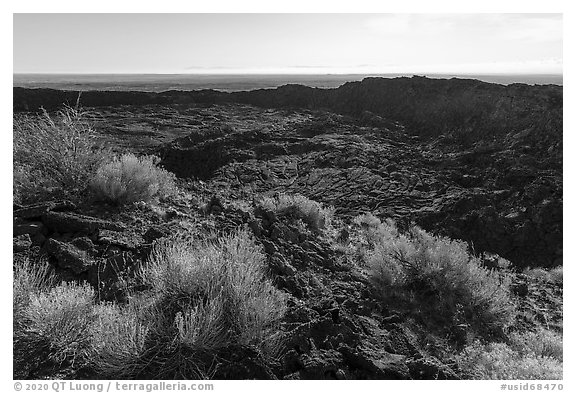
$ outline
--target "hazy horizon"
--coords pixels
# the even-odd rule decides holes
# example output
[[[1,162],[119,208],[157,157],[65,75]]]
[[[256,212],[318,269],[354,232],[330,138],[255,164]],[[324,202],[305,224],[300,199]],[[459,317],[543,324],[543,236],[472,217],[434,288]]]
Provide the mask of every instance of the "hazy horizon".
[[[84,76],[97,75],[135,75],[143,76],[150,75],[183,76],[246,76],[259,76],[264,75],[268,76],[285,75],[303,76],[326,75],[326,76],[333,75],[373,75],[377,76],[384,75],[412,75],[416,76],[441,75],[459,75],[463,76],[486,75],[500,75],[504,76],[509,75],[532,75],[555,76],[563,76],[563,72],[546,72],[540,73],[536,72],[522,73],[516,72],[471,73],[444,73],[440,72],[436,73],[377,73],[364,73],[360,72],[352,73],[339,73],[335,72],[325,73],[258,73],[254,72],[236,73],[213,73],[209,72],[203,73],[173,73],[151,72],[147,73],[127,72],[115,73],[117,72],[99,72],[97,73],[89,72],[13,72],[13,75],[80,75]]]
[[[289,84],[298,84],[312,87],[325,88],[336,88],[348,82],[357,82],[369,77],[392,78],[415,76],[411,74],[258,74],[117,74],[13,74],[13,86],[29,88],[49,88],[61,90],[73,90],[88,91],[92,90],[133,91],[149,91],[158,92],[170,90],[181,90],[186,91],[208,89],[227,91],[240,91],[267,88],[275,88]],[[505,74],[482,75],[476,74],[461,75],[449,74],[428,74],[419,76],[425,76],[431,79],[449,79],[453,78],[468,79],[476,79],[486,82],[506,85],[514,83],[537,84],[543,85],[548,84],[563,85],[563,78],[562,74],[525,74],[521,75]]]

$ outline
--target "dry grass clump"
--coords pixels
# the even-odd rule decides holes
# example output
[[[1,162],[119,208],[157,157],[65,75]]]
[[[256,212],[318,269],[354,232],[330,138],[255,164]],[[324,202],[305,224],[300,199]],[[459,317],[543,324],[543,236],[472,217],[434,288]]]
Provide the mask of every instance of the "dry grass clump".
[[[381,222],[379,218],[375,216],[371,213],[365,213],[358,216],[353,219],[353,223],[359,227],[365,230],[369,233],[373,233],[381,224]]]
[[[52,269],[48,263],[44,260],[40,260],[35,262],[27,258],[22,261],[15,262],[13,272],[13,305],[14,323],[19,322],[19,317],[23,311],[30,303],[32,295],[34,295],[47,290],[55,285],[55,277],[53,276]]]
[[[142,201],[147,202],[156,198],[169,196],[175,192],[175,175],[158,166],[159,158],[152,156],[137,157],[132,154],[124,154],[122,156],[100,166],[91,182],[91,187],[98,199],[113,204],[120,205]]]
[[[529,268],[525,269],[523,273],[527,275],[537,279],[541,281],[552,283],[561,284],[563,283],[563,266],[558,266],[552,269],[534,268]]]
[[[88,181],[98,166],[109,157],[109,151],[98,146],[95,138],[95,134],[87,119],[87,112],[72,107],[65,107],[54,115],[50,115],[45,111],[40,115],[23,115],[15,116],[13,122],[14,198],[16,202],[29,203],[58,198],[65,198],[76,200],[82,197],[87,190]]]
[[[419,313],[436,322],[441,326],[474,326],[478,331],[499,332],[511,324],[515,314],[515,306],[510,291],[510,280],[506,275],[484,268],[480,260],[469,253],[465,243],[431,235],[416,226],[406,233],[400,233],[392,221],[387,221],[377,225],[372,217],[366,231],[372,248],[367,254],[367,265],[372,274],[373,279],[383,298],[391,302],[398,300],[410,302]]]
[[[286,216],[303,222],[313,231],[318,232],[329,227],[335,210],[331,207],[325,209],[321,203],[309,199],[304,196],[298,194],[292,195],[282,193],[273,198],[269,197],[265,197],[258,201],[258,206],[265,210],[274,212],[278,216]]]
[[[231,345],[244,345],[258,348],[264,354],[274,354],[278,340],[277,323],[286,310],[285,296],[275,288],[266,276],[265,256],[245,231],[232,236],[224,237],[214,243],[193,244],[182,241],[160,244],[154,249],[150,262],[141,270],[141,279],[150,289],[146,296],[135,299],[124,309],[110,307],[99,313],[97,349],[94,368],[105,377],[112,377],[120,372],[123,378],[132,378],[144,376],[158,378],[192,377],[203,378],[208,375],[208,365],[193,361],[194,356],[210,353]]]
[[[479,342],[467,347],[457,358],[459,367],[472,378],[477,379],[520,380],[553,380],[562,379],[563,373],[563,359],[562,336],[547,330],[542,330],[537,332],[515,333],[511,335],[508,343],[491,343],[484,345]]]
[[[133,299],[130,303],[124,306],[108,303],[96,306],[97,317],[92,326],[94,338],[90,359],[91,364],[97,375],[108,378],[125,379],[133,378],[139,375],[145,362],[150,321],[147,317],[154,316],[140,304],[137,300]]]
[[[273,286],[270,280],[266,278],[266,262],[264,254],[245,231],[222,238],[215,243],[196,246],[179,242],[166,244],[155,249],[150,265],[144,270],[144,278],[151,286],[161,302],[175,310],[173,322],[176,328],[178,340],[189,347],[209,349],[225,346],[231,343],[262,346],[274,332],[272,328],[285,311],[285,296]]]
[[[13,339],[14,355],[13,359],[15,376],[27,378],[36,378],[61,369],[81,367],[85,364],[92,343],[91,328],[94,317],[93,308],[94,292],[90,286],[71,283],[63,283],[49,289],[45,287],[46,282],[43,273],[36,274],[36,278],[24,269],[20,269],[17,273],[14,285],[15,301],[18,305],[14,315],[14,326]]]

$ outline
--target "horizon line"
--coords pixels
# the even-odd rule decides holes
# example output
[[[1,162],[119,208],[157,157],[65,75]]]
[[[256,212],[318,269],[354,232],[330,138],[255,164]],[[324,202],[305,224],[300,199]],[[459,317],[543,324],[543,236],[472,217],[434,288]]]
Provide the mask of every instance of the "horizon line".
[[[13,72],[13,75],[179,75],[202,76],[235,76],[244,75],[248,76],[252,75],[257,76],[267,75],[272,76],[282,75],[297,76],[313,76],[322,75],[329,76],[368,75],[410,75],[415,76],[438,75],[531,75],[554,76],[563,76],[563,72],[560,73],[550,72],[543,73],[539,72],[450,72],[369,72],[337,73],[333,72],[329,73],[286,73],[250,72],[240,73],[236,72],[226,73],[212,73],[208,72],[202,73],[194,73],[186,72],[180,73],[176,72],[172,73],[158,72]]]

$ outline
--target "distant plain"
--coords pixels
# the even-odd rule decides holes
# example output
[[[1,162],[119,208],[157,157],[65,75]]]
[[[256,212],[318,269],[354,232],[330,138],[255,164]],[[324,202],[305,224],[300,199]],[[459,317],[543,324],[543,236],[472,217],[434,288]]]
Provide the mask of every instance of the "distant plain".
[[[366,77],[381,77],[392,78],[402,76],[412,76],[412,74],[338,74],[308,75],[296,74],[292,75],[250,74],[240,75],[220,74],[13,74],[13,86],[17,87],[88,91],[92,90],[111,91],[146,91],[157,92],[171,90],[191,90],[212,89],[224,91],[238,91],[270,88],[274,88],[288,84],[299,84],[312,87],[327,88],[335,88],[347,82],[360,81]],[[563,75],[496,74],[486,75],[472,75],[426,74],[431,78],[449,78],[476,79],[488,82],[506,85],[514,83],[537,84],[550,84],[563,85]]]

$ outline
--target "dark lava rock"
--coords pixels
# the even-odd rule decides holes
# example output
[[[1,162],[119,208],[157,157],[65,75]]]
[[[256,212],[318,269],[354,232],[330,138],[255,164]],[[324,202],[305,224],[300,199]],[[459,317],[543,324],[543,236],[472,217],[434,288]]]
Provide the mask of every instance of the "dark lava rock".
[[[73,239],[70,243],[72,245],[78,248],[79,250],[87,252],[88,254],[92,256],[96,254],[96,248],[94,244],[90,238],[86,236],[82,236],[84,237],[78,237]]]
[[[108,221],[88,216],[70,213],[54,212],[47,212],[43,217],[43,222],[46,227],[53,232],[66,233],[80,233],[91,234],[101,229],[105,229],[117,231],[121,231],[125,229],[124,226]]]
[[[393,380],[404,379],[410,379],[410,372],[406,362],[406,358],[402,355],[392,354],[378,348],[362,344],[356,348],[352,348],[344,344],[337,350],[342,353],[350,369],[358,379],[389,379]]]
[[[19,236],[24,234],[28,234],[32,236],[43,233],[45,229],[44,230],[44,225],[40,222],[24,222],[26,223],[15,224],[13,227],[13,236]]]
[[[278,379],[260,353],[250,347],[239,345],[234,345],[215,351],[215,353],[206,357],[203,364],[215,366],[212,378],[215,379],[232,380],[257,379],[261,380]],[[208,361],[211,356],[212,359]]]
[[[168,237],[171,233],[166,229],[162,227],[156,226],[152,226],[144,233],[143,237],[147,242],[151,243],[156,240],[161,238]]]
[[[136,249],[143,245],[145,241],[140,235],[130,232],[120,232],[103,229],[98,232],[98,241],[104,244],[113,245],[122,247],[126,249]]]
[[[299,371],[300,379],[312,379],[316,380],[323,379],[341,379],[344,375],[342,368],[345,367],[344,360],[344,356],[339,352],[335,350],[315,350],[305,354],[301,355],[298,362],[300,369]]]
[[[63,268],[70,269],[75,273],[78,274],[88,271],[96,262],[90,255],[88,252],[80,249],[73,244],[61,242],[54,239],[48,239],[46,248],[48,253],[54,257],[58,261],[58,265]]]
[[[407,361],[407,363],[412,379],[419,380],[455,380],[459,379],[455,372],[435,358],[422,358],[418,359],[411,359]]]
[[[293,276],[296,274],[296,270],[286,259],[281,253],[275,252],[269,259],[269,265],[273,273],[284,276]]]
[[[53,201],[43,202],[36,204],[24,206],[20,206],[14,210],[13,215],[15,217],[19,217],[27,219],[36,218],[40,218],[46,213],[50,211],[61,211],[74,210],[76,207],[72,202],[64,200],[66,201]]]

